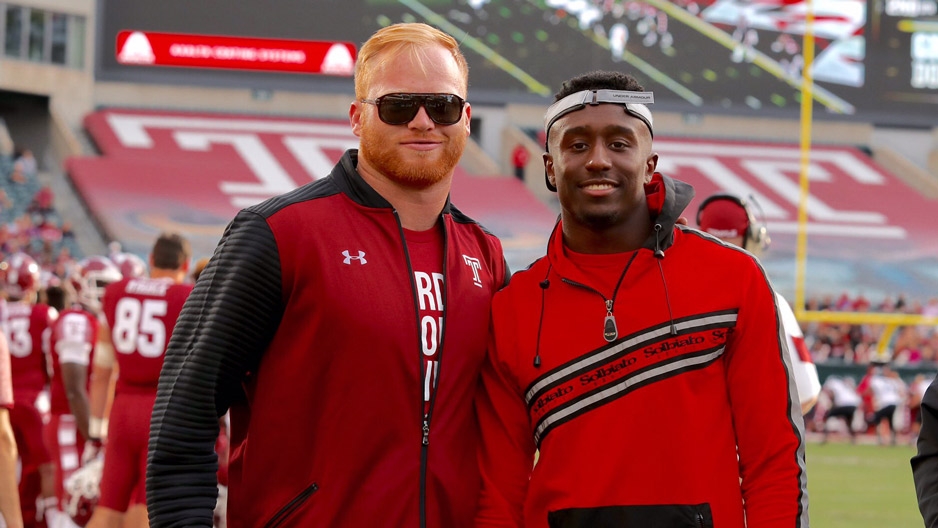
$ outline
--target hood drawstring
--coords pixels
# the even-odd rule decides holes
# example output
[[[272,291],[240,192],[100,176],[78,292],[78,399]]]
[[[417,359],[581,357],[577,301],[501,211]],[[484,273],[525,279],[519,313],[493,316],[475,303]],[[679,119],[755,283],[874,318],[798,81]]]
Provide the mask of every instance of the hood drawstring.
[[[656,260],[664,289],[667,308],[669,316],[670,330],[670,334],[673,336],[679,335],[675,324],[668,290],[663,269],[662,261],[665,257],[665,253],[661,248],[661,234],[663,227],[659,222],[654,225],[655,237],[655,245],[654,256]],[[533,366],[538,369],[541,367],[541,359],[539,351],[546,305],[546,291],[550,286],[549,276],[553,267],[549,265],[544,280],[538,283],[542,291],[541,309],[539,319]],[[633,261],[637,253],[637,251],[632,257]],[[620,285],[624,275],[619,280]],[[618,291],[618,284],[615,290]],[[612,297],[615,298],[615,292]]]
[[[664,258],[664,252],[660,246],[660,238],[662,226],[659,222],[654,225],[655,235],[655,246],[654,257],[660,260]]]
[[[539,369],[541,365],[541,359],[539,353],[539,347],[542,333],[543,319],[545,314],[546,296],[546,289],[550,286],[550,282],[548,278],[552,267],[549,264],[544,280],[538,283],[542,290],[542,299],[536,344],[535,356],[533,362],[533,367]]]
[[[663,270],[662,260],[664,259],[665,253],[660,247],[660,238],[662,227],[661,223],[656,223],[654,227],[655,233],[655,247],[654,256],[656,259],[665,293],[666,302],[669,314],[670,324],[670,334],[675,337],[678,333],[676,327],[670,302],[670,297],[668,291],[667,284]]]

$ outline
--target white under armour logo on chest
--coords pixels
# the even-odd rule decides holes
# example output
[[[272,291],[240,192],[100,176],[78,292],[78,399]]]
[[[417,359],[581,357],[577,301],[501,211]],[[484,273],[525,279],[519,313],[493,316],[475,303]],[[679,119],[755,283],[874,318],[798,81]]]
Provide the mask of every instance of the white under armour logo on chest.
[[[365,252],[358,249],[357,256],[354,256],[350,254],[349,250],[343,250],[342,255],[344,256],[343,263],[347,265],[351,264],[353,260],[358,262],[359,264],[363,265],[367,264],[367,260],[365,257]]]

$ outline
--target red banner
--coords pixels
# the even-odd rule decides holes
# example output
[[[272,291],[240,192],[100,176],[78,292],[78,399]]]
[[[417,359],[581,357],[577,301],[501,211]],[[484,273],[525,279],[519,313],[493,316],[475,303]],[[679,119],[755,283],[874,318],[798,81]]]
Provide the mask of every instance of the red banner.
[[[352,76],[356,54],[355,45],[345,42],[310,41],[164,33],[125,30],[118,33],[116,51],[118,63],[129,65],[164,66],[269,71],[292,73]]]

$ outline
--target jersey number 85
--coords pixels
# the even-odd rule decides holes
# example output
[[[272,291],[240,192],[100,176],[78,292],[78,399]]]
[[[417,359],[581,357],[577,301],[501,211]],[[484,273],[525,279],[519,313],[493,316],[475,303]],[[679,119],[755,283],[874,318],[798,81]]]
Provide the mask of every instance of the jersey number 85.
[[[160,318],[167,314],[167,304],[166,300],[150,299],[142,300],[130,297],[126,297],[118,301],[115,312],[115,322],[112,334],[114,348],[120,353],[133,354],[136,350],[142,357],[153,358],[161,356],[164,352],[167,336],[165,324]]]

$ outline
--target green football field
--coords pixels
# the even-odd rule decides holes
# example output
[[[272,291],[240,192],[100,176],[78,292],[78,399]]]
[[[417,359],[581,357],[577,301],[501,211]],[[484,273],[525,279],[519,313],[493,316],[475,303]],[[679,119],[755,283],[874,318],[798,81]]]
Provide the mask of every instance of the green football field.
[[[909,461],[916,448],[907,446],[851,445],[847,443],[831,443],[824,445],[809,442],[806,452],[808,480],[810,522],[812,528],[920,528],[924,525],[918,510]]]

